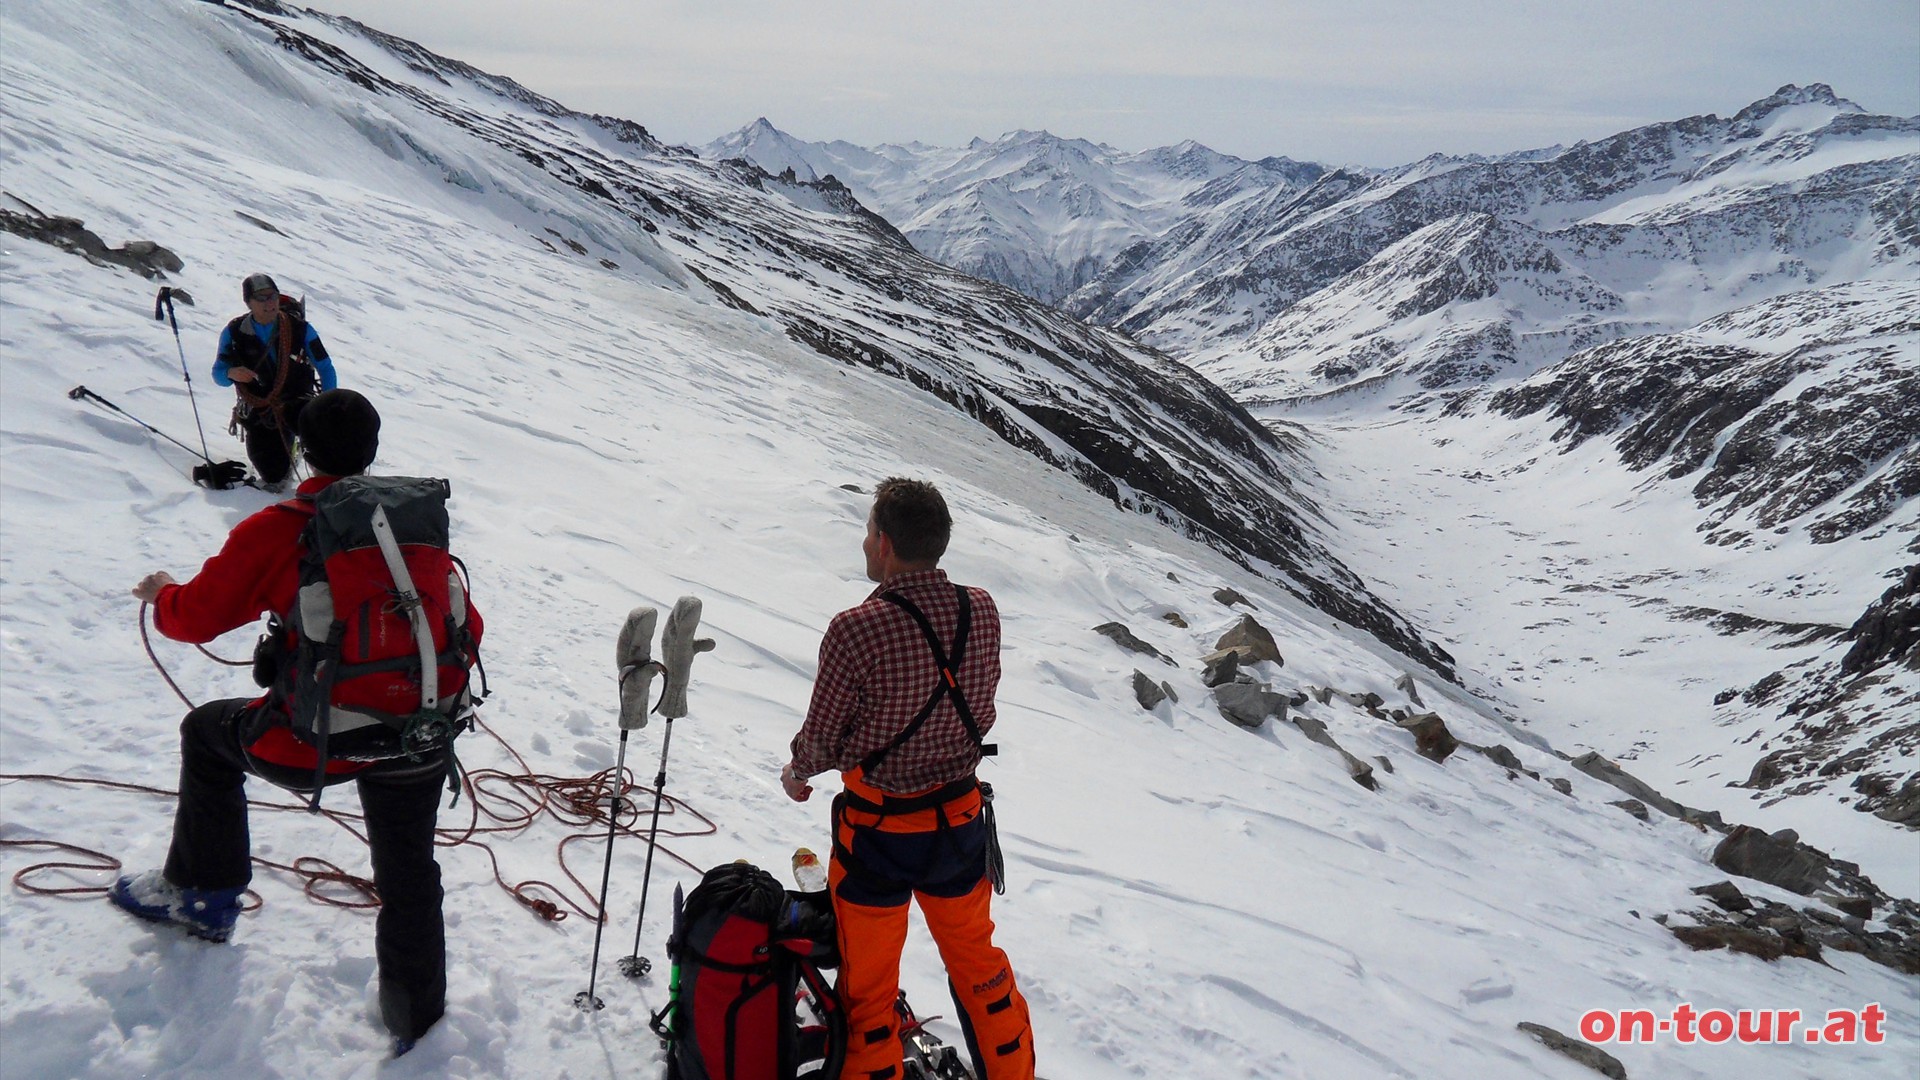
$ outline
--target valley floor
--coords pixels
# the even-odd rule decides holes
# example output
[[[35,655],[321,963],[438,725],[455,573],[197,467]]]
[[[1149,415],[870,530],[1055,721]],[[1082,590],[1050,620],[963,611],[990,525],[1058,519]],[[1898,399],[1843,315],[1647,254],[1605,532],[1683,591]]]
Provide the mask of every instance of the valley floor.
[[[1886,586],[1881,571],[1901,562],[1895,535],[1816,547],[1803,538],[1765,539],[1746,549],[1710,545],[1694,528],[1701,517],[1687,483],[1626,473],[1601,439],[1564,454],[1533,426],[1496,417],[1391,416],[1311,419],[1324,499],[1343,559],[1455,656],[1466,688],[1567,754],[1596,750],[1681,803],[1769,829],[1796,827],[1812,844],[1854,861],[1895,893],[1911,893],[1920,871],[1911,834],[1824,796],[1765,805],[1740,787],[1778,727],[1729,730],[1714,719],[1714,697],[1833,647],[1831,640],[1776,624],[1823,624],[1844,630]],[[1742,632],[1723,632],[1712,620],[1723,611],[1764,621]]]

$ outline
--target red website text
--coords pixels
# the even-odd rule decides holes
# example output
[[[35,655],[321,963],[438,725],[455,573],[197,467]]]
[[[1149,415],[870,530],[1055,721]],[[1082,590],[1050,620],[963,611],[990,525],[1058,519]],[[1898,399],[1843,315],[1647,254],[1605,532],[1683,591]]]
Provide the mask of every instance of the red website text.
[[[1836,1009],[1810,1016],[1793,1009],[1695,1010],[1690,1003],[1678,1003],[1666,1017],[1645,1009],[1587,1011],[1579,1020],[1580,1036],[1592,1043],[1652,1043],[1668,1038],[1680,1044],[1706,1043],[1777,1044],[1781,1043],[1876,1044],[1884,1043],[1886,1014],[1877,1001],[1857,1009]]]

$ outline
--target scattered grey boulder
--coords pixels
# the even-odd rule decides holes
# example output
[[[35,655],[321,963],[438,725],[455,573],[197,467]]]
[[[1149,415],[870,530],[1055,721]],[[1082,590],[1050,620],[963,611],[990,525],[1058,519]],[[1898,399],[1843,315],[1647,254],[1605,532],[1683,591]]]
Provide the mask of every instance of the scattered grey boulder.
[[[1632,816],[1644,822],[1650,821],[1650,814],[1646,805],[1636,798],[1616,801],[1610,801],[1608,805],[1620,808]]]
[[[1259,684],[1247,682],[1229,682],[1213,688],[1214,700],[1224,717],[1235,724],[1250,729],[1258,729],[1269,717],[1286,718],[1288,703],[1284,696],[1267,690]]]
[[[1635,778],[1596,752],[1588,752],[1573,760],[1573,767],[1620,790],[1669,816],[1684,820],[1689,819],[1690,810],[1663,796],[1649,785]]]
[[[1831,860],[1824,854],[1799,842],[1796,834],[1789,829],[1771,835],[1757,828],[1741,825],[1735,827],[1718,845],[1712,855],[1713,865],[1727,872],[1765,882],[1802,895],[1811,895],[1828,883],[1832,874]]]
[[[1277,666],[1284,666],[1284,660],[1272,635],[1250,615],[1244,615],[1239,622],[1216,642],[1216,650],[1244,646],[1252,648],[1252,659],[1270,661]]]
[[[1306,705],[1309,700],[1309,695],[1303,691],[1297,690],[1289,696],[1289,704],[1294,707],[1300,707]]]
[[[1203,684],[1211,688],[1236,681],[1239,674],[1240,651],[1233,649],[1221,649],[1202,658],[1204,666],[1202,677]]]
[[[1394,768],[1389,758],[1384,755],[1376,755],[1375,759],[1384,771],[1390,774],[1394,773]]]
[[[236,210],[235,214],[243,220],[264,231],[278,235],[285,235],[279,228],[267,221],[243,211]]]
[[[1696,951],[1714,951],[1723,948],[1771,962],[1785,956],[1795,956],[1823,963],[1821,945],[1798,933],[1794,920],[1773,920],[1780,925],[1757,927],[1722,923],[1668,927],[1676,938]]]
[[[1138,638],[1122,623],[1116,621],[1095,626],[1093,630],[1131,652],[1152,656],[1170,665],[1176,663],[1150,644]]]
[[[1162,619],[1175,627],[1184,629],[1189,628],[1189,624],[1179,612],[1175,611],[1170,611],[1162,615]]]
[[[1334,691],[1328,687],[1310,687],[1309,692],[1315,701],[1323,705],[1330,704]]]
[[[1570,781],[1564,778],[1558,777],[1548,778],[1547,783],[1562,794],[1569,797],[1573,797],[1572,785]]]
[[[1258,609],[1245,597],[1233,588],[1223,587],[1214,591],[1213,598],[1220,603],[1227,606],[1242,605],[1254,610]]]
[[[1352,779],[1368,790],[1377,790],[1379,784],[1373,775],[1373,767],[1350,753],[1333,738],[1323,722],[1312,716],[1301,715],[1292,718],[1293,722],[1311,741],[1329,748],[1340,754]],[[1392,773],[1391,765],[1386,765],[1387,772]]]
[[[1872,919],[1875,905],[1872,898],[1859,896],[1844,896],[1829,892],[1815,893],[1813,898],[1828,904],[1844,914],[1862,920]]]
[[[1395,688],[1406,694],[1409,700],[1413,705],[1424,708],[1424,703],[1419,695],[1417,685],[1411,673],[1404,673],[1395,683]]]
[[[1157,683],[1137,668],[1133,673],[1132,686],[1136,699],[1143,710],[1152,711],[1160,704],[1172,697],[1171,685],[1164,683]]]
[[[1447,728],[1441,717],[1436,713],[1426,713],[1398,721],[1395,725],[1411,732],[1416,740],[1416,751],[1423,756],[1442,764],[1460,745]]]
[[[1499,765],[1517,773],[1523,773],[1537,780],[1539,777],[1537,773],[1525,768],[1524,764],[1512,750],[1503,744],[1494,744],[1485,746],[1463,742],[1462,745],[1480,753]]]
[[[1725,911],[1748,911],[1753,909],[1753,902],[1743,894],[1739,888],[1730,881],[1722,881],[1713,884],[1695,887],[1691,891],[1695,894],[1703,896]]]
[[[1529,1022],[1519,1022],[1517,1028],[1531,1035],[1547,1047],[1614,1080],[1626,1080],[1627,1074],[1621,1062],[1600,1048],[1582,1040],[1570,1037],[1546,1026]]]

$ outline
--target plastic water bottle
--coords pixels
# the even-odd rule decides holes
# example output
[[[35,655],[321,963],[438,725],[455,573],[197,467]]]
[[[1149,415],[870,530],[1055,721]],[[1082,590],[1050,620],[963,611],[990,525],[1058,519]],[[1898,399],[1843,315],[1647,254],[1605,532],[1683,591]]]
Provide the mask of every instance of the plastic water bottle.
[[[827,871],[813,851],[805,847],[799,847],[792,856],[792,870],[794,881],[801,892],[818,892],[828,889],[828,876]]]

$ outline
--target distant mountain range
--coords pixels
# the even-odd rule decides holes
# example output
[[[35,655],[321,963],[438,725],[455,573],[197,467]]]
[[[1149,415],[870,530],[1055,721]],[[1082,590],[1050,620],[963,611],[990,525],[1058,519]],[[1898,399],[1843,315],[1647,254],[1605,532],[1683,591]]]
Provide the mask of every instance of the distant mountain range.
[[[790,171],[799,182],[832,177],[896,226],[924,255],[973,275],[1055,305],[1109,269],[1125,248],[1160,236],[1197,213],[1229,205],[1253,193],[1301,189],[1324,173],[1323,166],[1276,157],[1247,162],[1190,141],[1137,153],[1039,131],[1018,131],[958,148],[911,144],[865,148],[841,141],[822,143],[797,140],[763,118],[702,148],[702,155],[715,160],[744,159],[777,176]]]
[[[1786,87],[1725,119],[1710,115],[1635,128],[1604,140],[1488,158],[1438,155],[1391,170],[1340,169],[1275,157],[1249,163],[1189,142],[1133,154],[1041,132],[1019,132],[957,148],[800,142],[761,119],[702,150],[805,179],[833,175],[925,254],[1180,355],[1250,406],[1395,383],[1396,394],[1471,385],[1499,373],[1521,376],[1582,348],[1618,338],[1681,330],[1716,315],[1800,289],[1867,277],[1912,278],[1920,264],[1920,119],[1874,115],[1817,84]]]

